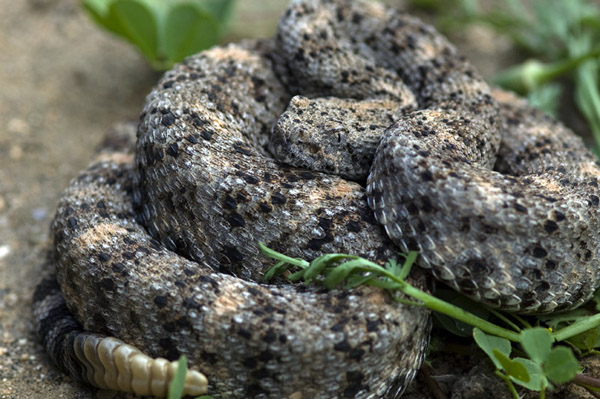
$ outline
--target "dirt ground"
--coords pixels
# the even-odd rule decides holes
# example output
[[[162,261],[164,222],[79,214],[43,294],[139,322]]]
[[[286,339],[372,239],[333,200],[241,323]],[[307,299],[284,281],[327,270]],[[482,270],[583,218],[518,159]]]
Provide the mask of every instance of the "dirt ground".
[[[33,334],[31,306],[32,293],[40,277],[44,253],[48,244],[48,230],[59,195],[73,176],[86,165],[94,148],[111,125],[119,121],[137,118],[146,94],[160,75],[151,70],[132,47],[96,28],[83,13],[77,0],[0,0],[0,398],[116,398],[114,393],[97,391],[73,382],[52,366]],[[271,35],[280,11],[286,6],[287,0],[270,0],[258,2],[239,2],[230,39]],[[458,38],[460,44],[487,76],[508,63],[509,45],[484,29],[475,28]]]

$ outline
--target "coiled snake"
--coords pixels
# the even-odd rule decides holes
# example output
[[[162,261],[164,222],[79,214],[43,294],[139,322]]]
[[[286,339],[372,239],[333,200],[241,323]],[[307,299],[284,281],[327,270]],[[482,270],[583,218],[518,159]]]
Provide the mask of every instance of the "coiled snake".
[[[42,281],[34,299],[38,330],[52,359],[74,377],[100,387],[134,391],[140,394],[164,394],[171,372],[167,360],[154,361],[107,335],[117,337],[151,355],[175,359],[186,353],[192,367],[204,373],[190,376],[191,395],[208,390],[242,398],[399,398],[422,362],[429,328],[427,311],[396,303],[377,289],[364,287],[348,291],[328,291],[313,287],[259,283],[269,262],[259,254],[258,241],[294,257],[313,258],[324,252],[354,253],[380,262],[413,248],[420,251],[420,265],[454,288],[492,306],[526,313],[568,309],[586,301],[598,284],[599,164],[572,132],[511,95],[491,91],[471,65],[442,36],[418,20],[377,3],[345,0],[294,0],[281,19],[276,38],[214,48],[189,58],[166,74],[148,97],[138,127],[134,162],[132,133],[112,137],[95,162],[71,183],[60,202],[53,226],[57,277]],[[412,283],[423,286],[423,276],[416,273]]]

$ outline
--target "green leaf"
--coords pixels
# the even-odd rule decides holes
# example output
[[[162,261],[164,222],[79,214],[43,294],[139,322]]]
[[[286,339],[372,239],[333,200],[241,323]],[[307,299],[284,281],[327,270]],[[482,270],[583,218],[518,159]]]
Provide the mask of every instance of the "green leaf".
[[[88,12],[94,21],[100,25],[110,30],[112,30],[111,24],[108,22],[107,18],[110,2],[106,0],[83,0],[82,5]]]
[[[324,282],[324,286],[330,289],[338,286],[352,274],[364,271],[367,264],[363,259],[354,259],[343,263],[335,267],[335,268],[328,272],[327,276]]]
[[[497,361],[501,364],[502,368],[511,379],[521,382],[526,383],[530,382],[530,377],[528,372],[524,365],[520,362],[511,360],[510,358],[498,350],[493,348],[492,352]]]
[[[521,343],[523,348],[530,358],[532,360],[537,363],[542,364],[547,358],[551,351],[554,340],[550,332],[546,329],[540,327],[524,329],[521,334]]]
[[[151,60],[157,60],[158,40],[158,18],[154,15],[154,11],[145,1],[139,0],[119,0],[113,2],[109,8],[108,20],[112,30],[126,38],[140,49],[145,56]]]
[[[578,308],[573,310],[572,310],[555,314],[540,315],[539,320],[541,321],[547,326],[554,330],[558,330],[563,327],[583,319],[586,319],[593,315],[590,311],[582,308]]]
[[[600,311],[600,289],[597,289],[594,294],[591,300],[591,302],[595,304],[595,309],[596,311]],[[598,21],[599,27],[600,30],[600,20]]]
[[[394,274],[401,278],[401,279],[405,279],[409,274],[418,256],[418,251],[411,251],[405,256],[405,260],[401,267],[395,259],[391,259],[388,263],[390,268],[394,270]],[[399,266],[400,270],[398,272],[397,270]]]
[[[552,116],[556,117],[558,108],[560,104],[560,98],[562,94],[562,86],[557,83],[548,83],[538,87],[527,94],[527,99],[531,105],[539,109]]]
[[[183,355],[179,358],[176,371],[174,376],[169,385],[168,399],[179,399],[182,397],[187,373],[187,360],[185,355]]]
[[[526,382],[522,380],[511,378],[514,382],[530,390],[536,391],[540,391],[545,388],[549,385],[547,380],[543,373],[541,366],[529,359],[528,359],[518,357],[514,359],[513,358],[513,362],[518,362],[526,369],[529,376],[529,381]]]
[[[234,1],[232,0],[202,0],[197,2],[197,5],[205,10],[219,21],[221,26],[221,33],[226,26],[227,26],[230,19],[233,7]]]
[[[356,259],[358,257],[344,254],[330,253],[332,254],[328,254],[322,255],[312,261],[309,266],[306,270],[304,277],[305,281],[309,282],[313,280],[317,277],[322,274],[324,269],[330,266],[333,266],[339,262],[348,259]],[[337,269],[340,266],[336,266]]]
[[[509,340],[491,335],[486,334],[478,328],[473,328],[473,336],[476,343],[488,356],[493,362],[497,369],[502,369],[503,365],[496,356],[494,352],[495,351],[503,355],[507,358],[510,354],[511,350],[511,345]]]
[[[579,334],[567,339],[567,343],[568,342],[577,348],[583,350],[588,351],[598,346],[600,339],[600,328],[594,328]]]
[[[219,26],[217,20],[209,13],[195,3],[182,3],[171,8],[165,20],[164,35],[164,51],[168,59],[173,62],[178,62],[182,60],[187,56],[198,52],[207,48],[215,44],[218,40]]]
[[[462,295],[458,294],[454,291],[449,289],[441,289],[436,292],[437,297],[453,305],[461,308],[485,320],[489,319],[489,311],[482,305]],[[458,336],[467,337],[472,335],[473,331],[473,327],[468,324],[451,317],[435,312],[434,315],[435,319],[441,323],[444,328]]]
[[[280,275],[289,269],[290,265],[284,261],[280,261],[266,271],[263,277],[263,282],[268,282],[274,278]]]
[[[573,378],[577,373],[579,369],[579,365],[572,351],[568,348],[564,346],[557,346],[552,350],[543,366],[544,375],[551,381],[557,384],[565,383],[573,379]]]
[[[372,280],[379,280],[370,275],[354,275],[349,277],[348,276],[347,282],[345,288],[348,289],[352,289],[364,284],[368,284]],[[384,288],[386,287],[382,287],[380,288]]]

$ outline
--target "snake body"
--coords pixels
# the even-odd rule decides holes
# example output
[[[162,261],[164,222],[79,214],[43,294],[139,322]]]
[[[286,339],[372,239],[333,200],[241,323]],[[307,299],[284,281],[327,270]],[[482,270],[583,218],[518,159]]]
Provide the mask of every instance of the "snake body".
[[[206,375],[192,374],[190,393],[213,391],[236,397],[277,398],[399,398],[423,360],[429,327],[427,310],[398,303],[376,288],[361,287],[348,292],[296,285],[259,283],[270,263],[259,254],[258,242],[291,256],[311,259],[325,252],[354,253],[381,263],[401,250],[419,249],[421,265],[456,289],[493,306],[524,312],[543,312],[574,307],[588,299],[598,284],[598,163],[572,132],[515,97],[492,90],[448,41],[423,22],[374,2],[342,0],[294,0],[280,21],[276,39],[220,46],[191,57],[167,72],[148,97],[140,119],[135,146],[131,128],[112,138],[89,168],[74,180],[61,199],[52,228],[57,276],[41,283],[34,299],[38,330],[52,359],[73,376],[97,386],[163,395],[162,384],[170,378],[166,360],[154,361],[115,340],[102,347],[105,336],[113,336],[150,354],[173,360],[186,353],[191,366]],[[424,287],[424,275],[414,272],[411,283]]]

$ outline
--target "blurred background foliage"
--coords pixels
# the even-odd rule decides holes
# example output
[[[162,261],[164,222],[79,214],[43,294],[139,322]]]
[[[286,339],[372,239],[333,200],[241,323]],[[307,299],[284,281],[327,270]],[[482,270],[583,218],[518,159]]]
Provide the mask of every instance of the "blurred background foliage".
[[[573,104],[584,123],[577,126],[575,130],[584,130],[591,134],[593,148],[600,155],[600,93],[599,89],[600,23],[600,11],[597,1],[591,0],[386,0],[388,4],[417,13],[426,18],[461,47],[460,39],[490,41],[489,46],[499,43],[498,36],[510,43],[515,63],[491,77],[492,82],[527,97],[537,107],[552,115],[564,117],[564,104]],[[288,5],[288,0],[237,1],[233,0],[83,0],[82,4],[96,23],[135,45],[156,70],[166,70],[187,56],[217,44],[252,37],[270,37],[275,30],[278,17]],[[473,32],[484,33],[481,37],[473,39]],[[475,32],[472,27],[485,27]]]

